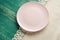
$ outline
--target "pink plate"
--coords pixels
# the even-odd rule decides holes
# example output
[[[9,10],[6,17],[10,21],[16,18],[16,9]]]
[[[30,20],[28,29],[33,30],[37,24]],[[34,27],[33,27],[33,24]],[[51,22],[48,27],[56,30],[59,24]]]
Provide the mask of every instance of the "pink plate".
[[[46,8],[44,6],[37,2],[29,2],[27,3],[26,3],[20,7],[17,13],[17,21],[21,28],[25,30],[26,31],[31,32],[35,32],[40,30],[47,26],[48,22],[48,12]]]

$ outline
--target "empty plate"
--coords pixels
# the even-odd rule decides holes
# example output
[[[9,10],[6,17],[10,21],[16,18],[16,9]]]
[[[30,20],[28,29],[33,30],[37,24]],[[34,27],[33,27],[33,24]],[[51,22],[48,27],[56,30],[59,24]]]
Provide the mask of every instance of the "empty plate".
[[[17,21],[21,28],[25,30],[25,31],[32,32],[36,32],[42,29],[47,26],[48,22],[48,12],[46,8],[41,4],[37,2],[26,2],[28,3],[23,4],[19,9],[17,13]]]

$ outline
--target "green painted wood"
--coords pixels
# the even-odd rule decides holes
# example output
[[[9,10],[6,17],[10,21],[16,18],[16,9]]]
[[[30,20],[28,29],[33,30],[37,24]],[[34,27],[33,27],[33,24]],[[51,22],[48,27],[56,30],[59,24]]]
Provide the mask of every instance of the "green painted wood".
[[[18,10],[19,7],[23,4],[30,1],[37,1],[35,0],[0,0],[0,40],[12,40],[12,39],[14,35],[18,29],[19,27],[16,20],[16,14]]]

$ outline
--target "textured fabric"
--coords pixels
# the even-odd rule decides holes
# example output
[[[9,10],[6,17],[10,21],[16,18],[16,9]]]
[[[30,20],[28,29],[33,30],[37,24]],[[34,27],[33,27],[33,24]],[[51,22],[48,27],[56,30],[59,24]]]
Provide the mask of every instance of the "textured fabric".
[[[16,21],[16,14],[18,10],[19,7],[26,2],[33,1],[37,1],[35,0],[0,0],[0,40],[12,40],[13,37],[16,32],[17,31],[19,27]]]
[[[22,32],[23,31],[19,29],[16,33],[12,39],[13,40],[22,40],[25,34]]]

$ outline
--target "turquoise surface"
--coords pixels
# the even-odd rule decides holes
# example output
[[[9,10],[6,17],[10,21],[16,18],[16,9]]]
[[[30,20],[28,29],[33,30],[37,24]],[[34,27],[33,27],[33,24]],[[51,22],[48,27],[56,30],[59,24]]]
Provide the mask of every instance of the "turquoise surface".
[[[16,19],[16,14],[20,6],[27,2],[34,1],[38,1],[36,0],[0,0],[0,40],[12,40],[13,37],[16,32],[19,28],[19,24],[18,26]]]

